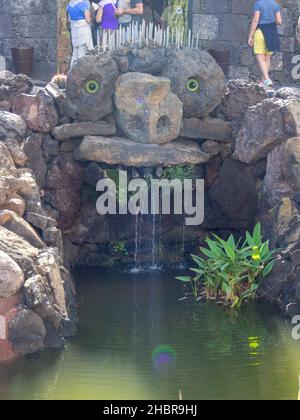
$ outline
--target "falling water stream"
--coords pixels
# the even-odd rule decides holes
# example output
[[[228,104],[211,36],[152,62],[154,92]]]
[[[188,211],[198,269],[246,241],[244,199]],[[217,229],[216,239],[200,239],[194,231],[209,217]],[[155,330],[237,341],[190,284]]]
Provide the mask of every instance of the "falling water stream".
[[[183,217],[181,217],[181,239],[180,256],[180,265],[179,263],[180,268],[184,268],[185,250],[185,218]]]
[[[156,216],[155,211],[152,217],[152,264],[150,268],[153,270],[156,270],[157,268],[156,255],[157,255],[156,242]]]
[[[135,272],[139,272],[140,270],[140,252],[142,240],[143,226],[143,216],[140,212],[136,215],[135,222],[135,243],[134,264],[134,268],[130,271]]]

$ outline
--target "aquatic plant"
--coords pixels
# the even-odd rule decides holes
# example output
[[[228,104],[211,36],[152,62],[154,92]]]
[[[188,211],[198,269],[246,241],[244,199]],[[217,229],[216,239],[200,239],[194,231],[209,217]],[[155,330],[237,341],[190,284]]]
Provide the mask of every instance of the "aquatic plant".
[[[213,233],[212,239],[208,237],[205,241],[207,246],[200,249],[201,256],[192,255],[192,259],[196,263],[196,267],[190,268],[194,275],[177,277],[178,280],[189,283],[191,287],[194,297],[198,298],[201,292],[206,298],[221,301],[233,307],[240,307],[244,302],[255,298],[257,290],[261,282],[272,270],[275,262],[274,255],[276,250],[271,251],[269,245],[269,241],[263,242],[261,229],[261,225],[257,224],[252,235],[247,231],[244,241],[240,240],[236,242],[234,236],[230,235],[226,241]]]
[[[113,249],[115,253],[122,254],[125,256],[128,256],[128,253],[125,242],[123,241],[116,241],[113,245]]]

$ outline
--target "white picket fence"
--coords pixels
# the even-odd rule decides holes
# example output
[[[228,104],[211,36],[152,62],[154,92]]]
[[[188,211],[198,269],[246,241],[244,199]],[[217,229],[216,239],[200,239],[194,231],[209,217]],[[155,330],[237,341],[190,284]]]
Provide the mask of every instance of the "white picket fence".
[[[184,47],[192,48],[198,51],[199,45],[199,34],[193,34],[191,30],[186,33],[185,29],[171,29],[169,28],[163,29],[151,23],[147,25],[144,20],[140,26],[136,21],[127,27],[121,27],[116,31],[105,31],[101,34],[98,30],[97,45],[98,53],[109,51],[126,46],[138,46],[140,47],[152,45],[154,44],[161,47],[168,47],[172,46],[180,49]]]

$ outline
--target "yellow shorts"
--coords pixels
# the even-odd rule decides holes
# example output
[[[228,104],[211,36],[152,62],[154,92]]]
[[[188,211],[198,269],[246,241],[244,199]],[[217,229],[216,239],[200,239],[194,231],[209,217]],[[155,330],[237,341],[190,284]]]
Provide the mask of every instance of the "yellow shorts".
[[[262,31],[260,30],[262,29],[257,29],[254,35],[254,54],[261,54],[272,55],[273,53],[269,51],[268,51],[264,36]]]

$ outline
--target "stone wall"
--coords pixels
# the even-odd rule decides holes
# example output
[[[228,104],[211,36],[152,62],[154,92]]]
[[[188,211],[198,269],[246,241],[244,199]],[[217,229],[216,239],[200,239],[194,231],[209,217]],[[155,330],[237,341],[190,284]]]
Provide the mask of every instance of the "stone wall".
[[[11,54],[11,47],[24,46],[34,46],[34,72],[33,77],[48,80],[56,71],[56,16],[57,4],[56,0],[0,0],[0,55],[3,55],[7,61],[7,68],[14,71]]]
[[[255,0],[193,0],[192,5],[192,19],[193,31],[200,34],[202,48],[229,49],[231,52],[229,78],[247,78],[251,75],[257,77],[259,73],[253,54],[247,43],[248,34],[251,20],[253,7]],[[299,12],[298,0],[280,0],[283,14],[283,24],[281,28],[282,52],[276,55],[273,60],[273,68],[275,72],[273,78],[283,83],[291,83],[292,58],[299,49],[295,44],[295,30]]]

